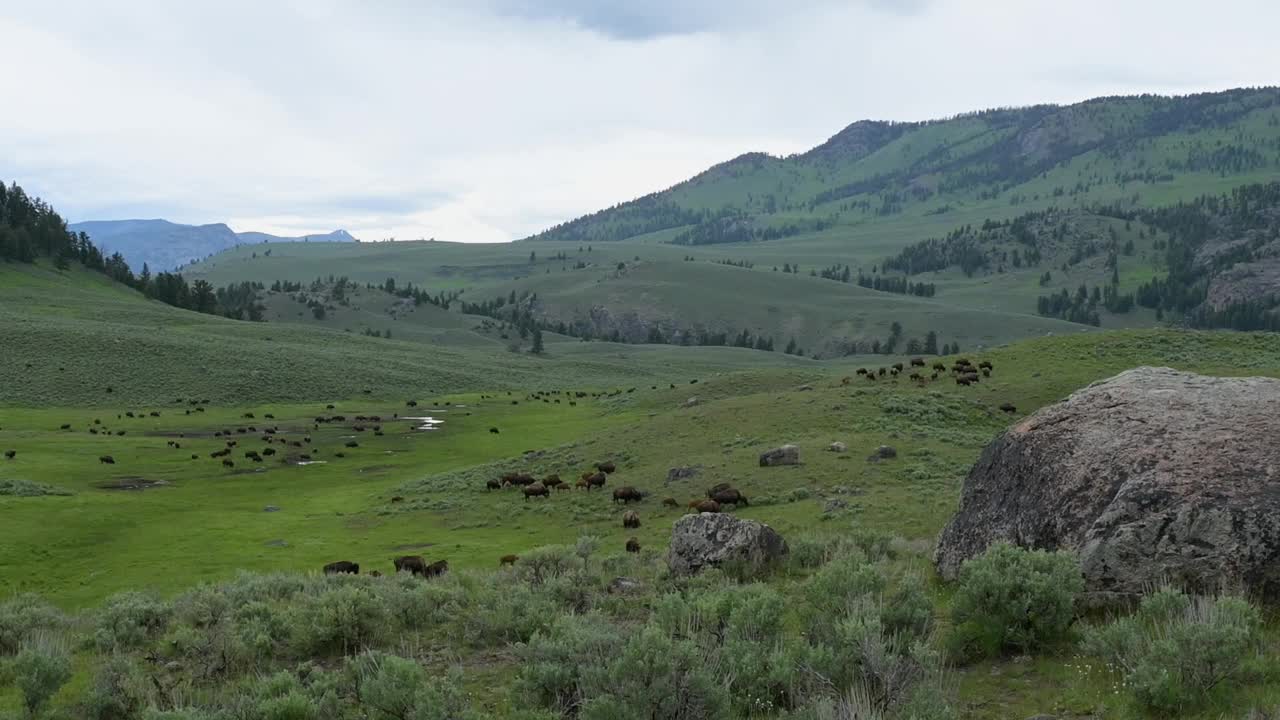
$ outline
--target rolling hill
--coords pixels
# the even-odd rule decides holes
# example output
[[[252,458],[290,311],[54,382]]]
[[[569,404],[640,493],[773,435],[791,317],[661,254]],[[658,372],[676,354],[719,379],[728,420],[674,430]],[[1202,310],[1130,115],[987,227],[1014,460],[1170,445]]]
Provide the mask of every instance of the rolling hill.
[[[733,335],[744,330],[779,347],[791,340],[825,358],[882,345],[895,321],[908,339],[934,331],[968,349],[1049,333],[1181,323],[1207,327],[1267,328],[1276,322],[1274,297],[1280,296],[1270,242],[1279,206],[1269,182],[1280,178],[1280,90],[1262,87],[1182,97],[1105,97],[1074,105],[995,110],[921,123],[856,122],[808,152],[782,159],[757,153],[734,158],[674,187],[570,221],[511,245],[471,245],[433,242],[345,245],[314,244],[234,248],[185,268],[188,275],[215,283],[297,281],[340,275],[359,283],[408,282],[433,292],[452,291],[474,306],[502,297],[521,301],[489,313],[502,320],[524,319],[580,336],[675,342],[703,330]],[[1200,216],[1192,222],[1178,210],[1189,202]],[[1233,191],[1254,187],[1228,212]],[[1201,257],[1183,271],[1185,253]]]
[[[85,232],[91,240],[108,254],[119,252],[130,265],[140,271],[145,264],[153,271],[167,271],[233,247],[271,242],[279,243],[296,242],[357,242],[346,230],[337,230],[326,234],[295,237],[281,237],[258,232],[236,233],[223,223],[200,225],[180,224],[161,219],[132,219],[107,221],[87,221],[70,224],[69,229],[75,233]]]

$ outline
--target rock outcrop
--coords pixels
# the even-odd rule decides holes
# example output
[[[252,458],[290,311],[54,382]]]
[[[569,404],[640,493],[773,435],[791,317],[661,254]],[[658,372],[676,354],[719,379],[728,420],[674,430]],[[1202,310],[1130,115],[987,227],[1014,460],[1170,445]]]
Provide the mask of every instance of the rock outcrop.
[[[987,447],[964,483],[960,509],[941,534],[935,560],[941,575],[954,579],[961,564],[1002,539],[1023,547],[1074,551],[1079,555],[1089,600],[1095,604],[1130,599],[1165,581],[1203,590],[1238,587],[1271,599],[1280,598],[1280,380],[1261,378],[1216,378],[1160,368],[1138,368],[1092,385],[1020,421]]]
[[[759,466],[764,467],[799,464],[799,448],[794,445],[788,444],[761,453],[759,457]]]
[[[674,524],[667,560],[669,568],[674,575],[686,575],[695,573],[707,566],[717,566],[727,561],[744,562],[748,568],[758,570],[782,559],[789,552],[786,540],[769,526],[757,521],[740,519],[728,514],[702,513],[683,517]]]

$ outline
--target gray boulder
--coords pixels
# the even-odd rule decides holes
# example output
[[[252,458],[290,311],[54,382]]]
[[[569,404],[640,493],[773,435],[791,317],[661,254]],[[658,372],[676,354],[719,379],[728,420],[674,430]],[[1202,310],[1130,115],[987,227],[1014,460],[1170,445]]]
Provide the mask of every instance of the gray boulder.
[[[799,448],[794,445],[788,444],[777,448],[766,451],[759,456],[759,466],[766,467],[784,465],[792,465],[799,464]]]
[[[681,466],[669,468],[666,478],[666,483],[682,481],[695,477],[700,472],[700,467],[696,466]]]
[[[887,459],[892,459],[897,457],[897,452],[894,447],[886,445],[881,445],[866,459],[870,462],[878,462]]]
[[[962,563],[999,540],[1025,547],[1077,552],[1092,605],[1132,599],[1158,584],[1170,582],[1199,590],[1239,587],[1269,599],[1280,599],[1280,411],[1280,380],[1260,378],[1219,378],[1144,366],[1096,383],[1020,421],[987,447],[965,481],[959,510],[942,532],[934,560],[944,578],[955,578]]]
[[[842,453],[847,452],[847,444],[843,442],[836,441],[831,443],[827,448],[828,451],[838,453]]]
[[[758,570],[782,559],[790,551],[784,538],[770,527],[757,521],[740,519],[725,513],[702,513],[683,516],[674,525],[667,560],[669,568],[674,575],[686,575],[695,573],[707,566],[717,566],[726,561],[733,560],[745,563],[750,570]]]

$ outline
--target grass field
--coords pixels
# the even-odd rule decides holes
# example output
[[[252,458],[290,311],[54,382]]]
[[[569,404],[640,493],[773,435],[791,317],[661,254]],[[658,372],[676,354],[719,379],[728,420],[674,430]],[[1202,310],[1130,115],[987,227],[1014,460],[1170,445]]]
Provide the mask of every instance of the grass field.
[[[88,277],[62,278],[41,269],[4,269],[0,284],[0,333],[7,349],[0,407],[0,448],[18,453],[0,464],[0,482],[29,481],[66,493],[32,497],[0,496],[0,573],[9,592],[34,591],[71,610],[91,608],[121,590],[148,590],[170,597],[199,583],[231,580],[240,570],[316,572],[323,563],[344,558],[386,572],[396,554],[446,559],[462,578],[496,569],[498,558],[595,534],[604,553],[616,555],[632,535],[646,548],[634,570],[657,566],[678,509],[663,508],[659,499],[672,496],[681,505],[715,482],[731,482],[753,500],[737,514],[765,521],[793,540],[821,532],[884,531],[926,549],[955,508],[961,481],[982,448],[1011,421],[1086,384],[1134,366],[1153,363],[1214,374],[1280,376],[1280,339],[1276,335],[1138,330],[1046,336],[967,356],[994,361],[995,374],[975,387],[895,381],[841,383],[858,365],[882,366],[884,357],[819,362],[748,350],[555,342],[547,359],[511,354],[480,334],[470,348],[442,348],[421,340],[380,339],[304,324],[234,322],[175,310]],[[1030,658],[985,661],[953,672],[966,718],[1026,717],[1041,711],[1136,718],[1104,674],[1082,674],[1070,649]],[[508,469],[571,478],[606,458],[619,464],[607,487],[630,484],[651,494],[637,506],[642,527],[625,531],[608,493],[574,490],[527,501],[514,489],[487,491],[483,482]],[[463,658],[477,692],[517,667],[509,651],[473,654],[452,644],[427,643],[431,653]],[[1263,681],[1188,717],[1210,718],[1280,702],[1280,689]],[[761,469],[758,453],[787,441],[802,447],[802,466]],[[465,324],[423,314],[421,330],[470,333]],[[944,627],[950,588],[931,582],[930,592]],[[74,716],[73,693],[89,681],[84,667],[57,706]],[[237,442],[228,468],[208,454],[224,446],[223,429]],[[354,429],[356,415],[379,415],[383,435]],[[396,414],[441,418],[440,428],[428,432]],[[784,575],[771,582],[782,593],[796,592],[805,578]],[[872,463],[866,458],[885,443],[898,449],[896,459]],[[694,478],[667,482],[670,467],[697,467]],[[912,572],[927,572],[927,549],[906,559]],[[244,457],[246,449],[279,451],[260,465]],[[261,440],[268,426],[302,448]],[[315,426],[314,417],[335,414],[347,420]],[[0,707],[17,702],[14,693],[0,690]],[[845,454],[824,451],[836,440],[848,444]],[[1013,418],[996,409],[1007,401],[1018,406]],[[510,701],[500,694],[489,699],[499,711]],[[531,392],[588,391],[586,397]],[[1272,618],[1267,643],[1280,641]]]

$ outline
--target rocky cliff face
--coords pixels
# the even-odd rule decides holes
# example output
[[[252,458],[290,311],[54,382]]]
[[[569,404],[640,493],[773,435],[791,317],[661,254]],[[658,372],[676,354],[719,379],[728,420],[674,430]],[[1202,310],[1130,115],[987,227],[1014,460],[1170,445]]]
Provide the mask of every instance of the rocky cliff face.
[[[962,563],[1000,539],[1025,547],[1078,552],[1090,600],[1103,603],[1133,597],[1162,582],[1172,582],[1203,590],[1237,586],[1273,599],[1280,597],[1280,379],[1208,377],[1161,368],[1138,368],[1088,387],[1018,423],[987,447],[964,483],[960,509],[942,533],[935,559],[941,575],[953,579]]]

